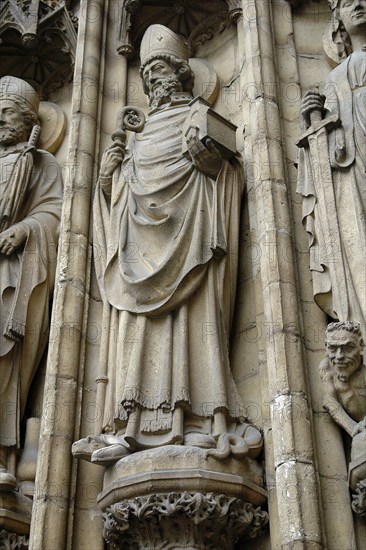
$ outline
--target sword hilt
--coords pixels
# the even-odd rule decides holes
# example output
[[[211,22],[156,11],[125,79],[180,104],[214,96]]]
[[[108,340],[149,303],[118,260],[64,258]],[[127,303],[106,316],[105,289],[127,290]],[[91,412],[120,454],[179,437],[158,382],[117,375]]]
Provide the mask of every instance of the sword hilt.
[[[315,109],[317,110],[312,111],[310,115],[311,126],[308,129],[300,138],[295,144],[300,148],[307,147],[310,136],[315,134],[324,128],[325,128],[328,133],[332,130],[341,126],[341,122],[340,118],[336,115],[332,115],[323,119],[321,110]]]
[[[319,123],[323,120],[322,112],[321,109],[314,109],[310,114],[310,120],[311,126],[313,126]]]

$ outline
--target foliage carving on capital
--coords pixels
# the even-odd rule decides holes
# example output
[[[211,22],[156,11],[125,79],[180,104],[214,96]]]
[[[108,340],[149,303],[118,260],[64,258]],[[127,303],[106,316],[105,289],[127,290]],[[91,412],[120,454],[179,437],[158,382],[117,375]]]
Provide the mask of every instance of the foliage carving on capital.
[[[355,493],[352,494],[352,507],[353,511],[361,517],[366,519],[366,480],[361,480],[357,485]]]
[[[172,544],[177,544],[181,547],[200,548],[207,550],[213,550],[217,548],[231,548],[240,537],[255,538],[262,533],[268,521],[268,514],[252,504],[233,497],[222,495],[183,492],[181,493],[158,494],[122,501],[109,507],[104,515],[104,538],[114,548],[128,547],[132,549],[144,547],[149,547],[161,550],[173,547]]]
[[[29,546],[29,540],[27,536],[9,532],[5,530],[0,530],[0,547],[5,550],[28,550]]]

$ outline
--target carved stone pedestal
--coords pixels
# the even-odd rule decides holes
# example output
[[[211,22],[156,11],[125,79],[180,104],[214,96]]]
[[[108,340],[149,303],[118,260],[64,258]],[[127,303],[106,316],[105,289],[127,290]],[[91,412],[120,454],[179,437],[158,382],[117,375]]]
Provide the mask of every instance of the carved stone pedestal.
[[[0,494],[0,549],[4,548],[8,550],[25,550],[28,546],[28,538],[30,527],[32,504],[32,500],[26,496],[21,494],[17,491],[12,491],[6,492],[2,491]]]
[[[254,460],[248,459],[239,460],[230,458],[220,461],[212,457],[207,457],[204,449],[180,446],[167,446],[156,449],[136,453],[122,459],[106,471],[103,491],[98,498],[98,502],[104,513],[104,536],[111,548],[176,550],[180,549],[207,550],[220,548],[231,549],[240,536],[255,537],[261,533],[268,520],[268,515],[260,507],[266,500],[266,493],[261,486],[262,482],[261,468]]]

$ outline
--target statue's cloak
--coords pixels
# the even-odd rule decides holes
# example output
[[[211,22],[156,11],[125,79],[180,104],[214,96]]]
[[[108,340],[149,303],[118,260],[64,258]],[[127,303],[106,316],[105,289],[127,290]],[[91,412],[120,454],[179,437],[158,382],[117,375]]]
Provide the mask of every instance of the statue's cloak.
[[[132,136],[112,198],[111,215],[107,235],[98,223],[97,227],[102,236],[97,240],[101,248],[96,252],[105,258],[105,263],[99,274],[100,282],[110,304],[120,310],[151,315],[159,315],[173,309],[188,298],[198,286],[212,257],[226,252],[226,234],[224,208],[224,182],[231,168],[230,178],[234,176],[233,167],[226,164],[216,182],[195,168],[191,160],[181,155],[182,143],[181,127],[190,109],[185,105],[159,111],[149,117],[143,132]],[[95,219],[105,220],[109,216],[105,207],[100,203],[100,214]]]
[[[0,446],[11,446],[19,443],[19,419],[23,413],[29,388],[47,343],[49,319],[49,301],[53,289],[56,263],[56,250],[62,202],[62,181],[60,169],[54,157],[46,151],[39,150],[35,154],[24,200],[15,223],[22,222],[28,233],[25,244],[9,256],[1,254],[0,269],[0,310],[1,332],[0,355],[0,397],[1,401]],[[12,176],[25,144],[0,157],[0,174],[2,193],[7,193],[7,187],[14,184]],[[5,336],[11,326],[13,338]]]

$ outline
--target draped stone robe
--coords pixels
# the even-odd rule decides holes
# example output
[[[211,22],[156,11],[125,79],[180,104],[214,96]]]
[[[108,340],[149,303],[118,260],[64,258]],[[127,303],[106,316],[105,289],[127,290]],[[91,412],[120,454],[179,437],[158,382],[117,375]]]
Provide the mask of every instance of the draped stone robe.
[[[316,194],[313,179],[313,171],[318,169],[314,164],[308,149],[300,149],[298,186],[298,190],[303,196],[303,221],[309,235],[310,249],[310,267],[312,271],[315,302],[330,316],[343,321],[334,307],[330,273],[337,262],[343,262],[347,287],[347,294],[340,298],[348,302],[348,319],[360,322],[364,336],[366,336],[366,113],[366,52],[362,50],[353,53],[331,72],[324,87],[326,116],[335,114],[340,118],[342,125],[329,134],[329,162],[331,163],[341,245],[336,258],[331,257],[330,250],[329,236],[324,234],[321,227],[321,220],[328,206],[320,203]],[[336,158],[336,147],[345,146],[345,154],[341,160]]]
[[[22,184],[26,183],[26,189],[22,203],[14,223],[22,222],[27,232],[26,242],[10,255],[0,255],[0,312],[1,332],[0,355],[0,446],[13,446],[19,444],[19,422],[24,412],[29,388],[46,346],[48,337],[49,315],[49,301],[53,289],[56,264],[56,252],[62,201],[62,181],[60,168],[52,155],[46,151],[38,150],[34,155],[29,174],[21,174]],[[21,154],[27,144],[20,144],[9,149],[0,156],[0,177],[2,198],[6,198],[12,191],[11,187],[20,183],[16,175],[22,159]]]
[[[203,174],[182,153],[182,125],[189,111],[187,104],[167,106],[150,114],[142,133],[132,135],[119,174],[115,180],[111,198],[106,197],[99,183],[94,203],[94,248],[96,270],[105,310],[101,360],[101,376],[107,377],[106,394],[103,400],[103,431],[124,434],[139,446],[146,447],[182,441],[184,430],[189,422],[198,429],[198,419],[205,420],[206,433],[225,431],[225,423],[243,417],[244,413],[230,369],[229,356],[229,339],[235,296],[238,254],[240,203],[243,185],[243,174],[239,161],[225,162],[216,181]]]

